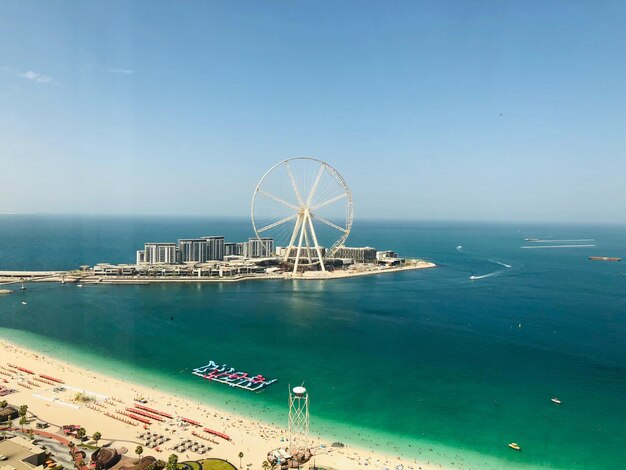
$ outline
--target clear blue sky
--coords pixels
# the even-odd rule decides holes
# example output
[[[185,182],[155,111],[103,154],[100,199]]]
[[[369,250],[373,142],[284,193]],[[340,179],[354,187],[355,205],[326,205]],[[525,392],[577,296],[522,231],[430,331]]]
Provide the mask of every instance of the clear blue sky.
[[[329,162],[341,172],[353,190],[356,217],[626,222],[626,2],[622,1],[457,1],[453,2],[187,1],[1,1],[0,6],[0,213],[113,213],[227,215],[246,216],[256,180],[275,162],[292,156],[311,155]]]

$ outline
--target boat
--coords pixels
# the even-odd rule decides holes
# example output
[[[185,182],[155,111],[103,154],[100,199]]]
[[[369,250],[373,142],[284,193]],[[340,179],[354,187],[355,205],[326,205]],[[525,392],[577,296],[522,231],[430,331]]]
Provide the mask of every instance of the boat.
[[[561,400],[555,397],[550,399],[552,400],[551,401],[556,404],[560,404],[562,403]]]
[[[508,444],[509,447],[517,451],[521,451],[521,448],[517,443],[513,442]]]
[[[529,238],[524,238],[524,241],[527,241],[536,242],[540,240],[538,238],[528,237]]]
[[[600,261],[621,261],[621,258],[617,257],[613,257],[597,256],[591,256],[590,255],[589,260]]]
[[[27,302],[25,301],[20,302],[23,304],[21,305],[27,305]]]
[[[77,284],[77,287],[83,287],[83,285],[81,284]]]

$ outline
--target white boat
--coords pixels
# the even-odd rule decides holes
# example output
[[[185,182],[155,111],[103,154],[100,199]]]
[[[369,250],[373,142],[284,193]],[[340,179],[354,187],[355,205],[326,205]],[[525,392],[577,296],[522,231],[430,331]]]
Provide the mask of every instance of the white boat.
[[[551,401],[556,404],[560,404],[562,403],[561,400],[555,397],[550,399],[552,400]]]
[[[27,305],[27,302],[23,301],[22,302],[23,305]]]
[[[77,287],[83,287],[83,285],[81,284],[77,284]]]
[[[509,447],[517,451],[521,451],[521,448],[517,443],[513,442],[508,444]]]

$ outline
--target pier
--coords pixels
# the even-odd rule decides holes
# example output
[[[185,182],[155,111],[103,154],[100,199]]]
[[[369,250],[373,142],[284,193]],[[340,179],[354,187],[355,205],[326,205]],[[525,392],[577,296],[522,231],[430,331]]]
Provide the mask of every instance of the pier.
[[[0,285],[9,285],[24,282],[47,281],[61,281],[66,272],[67,271],[0,271]]]
[[[34,278],[49,277],[58,276],[63,274],[67,271],[0,271],[0,277],[6,277],[29,278]]]

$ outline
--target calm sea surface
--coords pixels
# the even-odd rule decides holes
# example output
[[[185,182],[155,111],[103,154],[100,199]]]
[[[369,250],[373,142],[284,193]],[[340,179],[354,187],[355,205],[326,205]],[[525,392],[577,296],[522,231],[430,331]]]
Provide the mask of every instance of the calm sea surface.
[[[409,222],[363,222],[355,224],[349,244],[397,250],[403,256],[428,258],[440,265],[436,269],[332,281],[277,281],[209,284],[130,286],[62,286],[58,284],[30,284],[27,291],[0,297],[0,335],[50,354],[211,403],[282,424],[286,422],[287,385],[305,383],[311,395],[313,433],[331,434],[352,443],[449,464],[454,459],[464,468],[544,467],[594,469],[623,469],[626,440],[626,227]],[[99,262],[131,262],[144,241],[168,241],[205,235],[224,235],[231,241],[241,241],[251,235],[248,220],[0,216],[0,269],[61,269]],[[191,375],[189,369],[207,363],[209,359],[280,380],[260,395],[205,382]],[[525,236],[550,239],[592,239],[593,248],[523,249]],[[623,257],[623,262],[589,262],[592,255]],[[515,440],[524,452],[513,452],[505,445]],[[564,401],[560,407],[549,402],[555,396]]]

